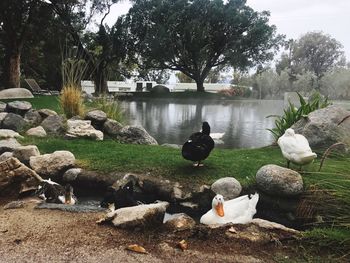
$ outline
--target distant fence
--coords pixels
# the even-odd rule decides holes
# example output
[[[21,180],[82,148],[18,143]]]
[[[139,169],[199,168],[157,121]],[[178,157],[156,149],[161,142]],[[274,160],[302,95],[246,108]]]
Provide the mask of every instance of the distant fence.
[[[129,83],[122,81],[107,81],[107,83],[108,91],[113,93],[118,92],[130,92],[141,91],[144,89],[151,88],[157,84],[156,82],[144,81],[138,81],[133,83]],[[82,90],[89,94],[90,94],[94,93],[95,89],[93,81],[83,80],[81,83]]]
[[[144,81],[138,81],[133,83],[129,83],[121,81],[107,81],[108,91],[113,93],[120,92],[129,92],[142,91],[150,89],[158,84],[156,82]],[[176,83],[167,85],[161,84],[167,87],[173,92],[194,91],[198,90],[196,83]],[[220,91],[218,90],[230,88],[231,84],[219,83],[204,83],[205,91],[214,93]],[[93,94],[95,89],[94,86],[94,81],[82,80],[81,83],[82,90],[89,94]]]

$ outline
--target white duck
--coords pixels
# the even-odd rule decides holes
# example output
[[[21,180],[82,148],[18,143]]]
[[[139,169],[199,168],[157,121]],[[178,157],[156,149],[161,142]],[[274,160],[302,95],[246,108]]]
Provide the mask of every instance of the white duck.
[[[208,225],[217,224],[228,224],[226,223],[244,224],[249,223],[252,219],[256,212],[256,206],[259,199],[259,195],[260,194],[256,193],[250,197],[247,195],[242,196],[225,202],[223,196],[218,194],[214,197],[212,203],[212,209],[202,216],[200,220],[200,223]]]
[[[299,134],[295,134],[293,129],[290,128],[285,131],[284,135],[279,138],[277,142],[282,152],[282,154],[287,160],[287,166],[289,169],[290,162],[300,165],[301,166],[310,163],[317,157],[316,153],[312,152],[307,139],[303,135]]]

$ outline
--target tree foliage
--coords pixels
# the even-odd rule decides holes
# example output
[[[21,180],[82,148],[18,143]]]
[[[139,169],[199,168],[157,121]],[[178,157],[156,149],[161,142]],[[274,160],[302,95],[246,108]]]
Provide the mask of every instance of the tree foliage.
[[[40,27],[41,23],[40,19],[43,18],[45,19],[50,12],[44,6],[41,1],[31,0],[2,0],[0,3],[0,39],[1,45],[4,50],[2,80],[6,88],[16,88],[20,87],[20,71],[21,55],[23,47],[29,35],[35,32]]]
[[[277,63],[276,68],[277,72],[281,72],[283,70],[288,70],[291,81],[296,81],[296,74],[302,74],[308,71],[315,75],[316,77],[315,81],[318,82],[323,77],[325,73],[333,69],[338,66],[345,66],[345,59],[342,45],[335,39],[328,35],[326,35],[321,32],[308,32],[297,40],[290,40],[287,46],[288,52],[281,55],[281,60]]]
[[[195,0],[191,1],[183,0],[136,0],[125,19],[131,34],[131,44],[135,53],[138,58],[142,57],[146,64],[155,68],[164,69],[179,70],[197,82],[197,91],[204,91],[203,83],[212,68],[221,65],[232,65],[238,68],[246,68],[273,58],[272,49],[278,46],[280,38],[275,36],[275,27],[268,25],[268,12],[256,12],[246,5],[246,0],[231,0],[225,3],[221,0]]]

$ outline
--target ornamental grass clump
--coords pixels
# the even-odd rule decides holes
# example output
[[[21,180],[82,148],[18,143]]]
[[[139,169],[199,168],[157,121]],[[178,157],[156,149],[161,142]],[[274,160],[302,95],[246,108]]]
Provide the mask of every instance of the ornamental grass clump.
[[[82,116],[84,113],[84,104],[82,96],[81,85],[81,81],[84,75],[87,68],[85,62],[80,59],[76,59],[68,58],[62,61],[62,77],[63,87],[59,98],[60,106],[66,117],[70,118],[77,115]]]
[[[80,88],[73,85],[68,85],[70,86],[64,86],[61,92],[61,94],[59,98],[60,106],[62,110],[67,118],[70,118],[74,116],[83,116],[85,107],[84,106],[83,100],[81,96],[81,92]]]

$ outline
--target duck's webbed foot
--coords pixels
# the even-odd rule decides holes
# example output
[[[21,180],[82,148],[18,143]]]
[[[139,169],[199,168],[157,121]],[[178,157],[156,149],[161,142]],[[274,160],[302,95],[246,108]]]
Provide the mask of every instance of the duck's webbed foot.
[[[196,162],[192,165],[195,167],[202,167],[205,165],[199,161],[197,162]]]

